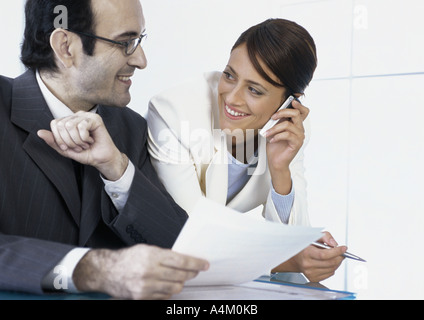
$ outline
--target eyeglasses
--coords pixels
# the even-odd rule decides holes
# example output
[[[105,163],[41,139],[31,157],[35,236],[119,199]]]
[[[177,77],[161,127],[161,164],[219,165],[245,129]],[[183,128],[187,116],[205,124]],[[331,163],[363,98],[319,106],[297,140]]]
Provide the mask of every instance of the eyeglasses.
[[[137,49],[140,44],[142,48],[147,38],[147,34],[143,34],[139,37],[137,38],[131,39],[128,41],[117,41],[98,36],[92,34],[70,30],[68,28],[68,31],[80,35],[96,39],[106,41],[113,44],[119,45],[125,47],[125,54],[129,56],[133,54]]]

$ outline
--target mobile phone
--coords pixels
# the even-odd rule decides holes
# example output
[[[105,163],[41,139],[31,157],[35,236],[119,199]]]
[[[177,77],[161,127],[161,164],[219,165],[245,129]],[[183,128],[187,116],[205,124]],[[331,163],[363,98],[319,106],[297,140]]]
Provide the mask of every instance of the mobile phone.
[[[273,127],[280,121],[278,120],[274,120],[271,118],[263,128],[260,132],[260,135],[264,137],[265,137],[266,132]],[[292,106],[292,102],[295,100],[299,101],[298,100],[298,99],[292,96],[289,96],[289,97],[281,106],[276,112],[276,113],[284,109],[290,108],[294,108]]]

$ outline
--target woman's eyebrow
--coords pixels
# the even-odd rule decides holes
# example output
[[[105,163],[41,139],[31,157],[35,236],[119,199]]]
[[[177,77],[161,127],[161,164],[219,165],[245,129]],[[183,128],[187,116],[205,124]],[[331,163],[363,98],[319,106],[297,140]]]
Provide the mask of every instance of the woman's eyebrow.
[[[261,84],[255,81],[251,80],[246,80],[245,82],[251,85],[258,86],[262,88],[265,92],[268,92],[268,90]],[[226,66],[230,69],[230,71],[236,76],[238,76],[237,72],[229,65]]]
[[[246,80],[245,82],[249,84],[250,85],[252,85],[260,87],[266,92],[268,92],[268,89],[263,86],[263,85],[258,82],[251,80]],[[230,69],[231,72],[236,76],[238,76],[237,72],[232,67],[228,65],[227,68]]]
[[[257,82],[250,80],[246,80],[246,81],[248,84],[261,87],[265,92],[268,92],[268,90],[261,84]]]

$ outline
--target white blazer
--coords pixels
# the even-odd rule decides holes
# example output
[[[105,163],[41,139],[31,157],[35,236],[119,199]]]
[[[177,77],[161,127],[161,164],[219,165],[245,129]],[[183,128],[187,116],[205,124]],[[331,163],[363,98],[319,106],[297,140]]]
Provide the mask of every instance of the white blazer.
[[[258,164],[248,182],[242,189],[231,201],[227,204],[228,178],[228,161],[225,137],[219,127],[218,84],[222,72],[211,72],[185,84],[175,87],[152,98],[148,110],[147,119],[149,127],[148,148],[154,165],[162,182],[178,204],[190,214],[198,199],[203,196],[241,212],[245,213],[253,210],[262,212],[262,216],[271,221],[282,222],[271,199],[271,178],[268,168],[266,152],[266,140],[262,138],[259,143]],[[295,200],[290,214],[289,225],[310,225],[307,209],[306,182],[304,177],[303,152],[307,140],[290,166],[295,195]],[[305,122],[307,137],[309,130],[308,121]]]

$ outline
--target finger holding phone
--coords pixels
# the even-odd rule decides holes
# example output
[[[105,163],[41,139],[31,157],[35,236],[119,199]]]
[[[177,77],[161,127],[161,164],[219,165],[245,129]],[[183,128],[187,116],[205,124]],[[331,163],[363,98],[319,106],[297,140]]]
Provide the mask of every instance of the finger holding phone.
[[[267,154],[269,167],[272,179],[273,186],[276,192],[282,195],[286,195],[290,193],[292,187],[289,166],[303,145],[305,138],[305,133],[304,122],[309,114],[309,109],[301,104],[298,99],[294,99],[286,108],[281,108],[272,116],[271,120],[277,121],[274,126],[263,133],[267,140]]]

